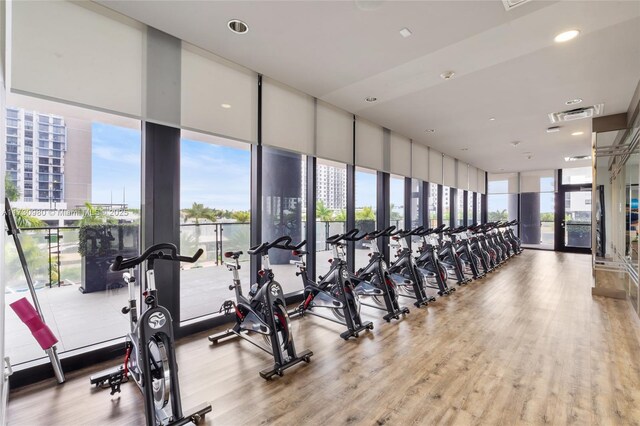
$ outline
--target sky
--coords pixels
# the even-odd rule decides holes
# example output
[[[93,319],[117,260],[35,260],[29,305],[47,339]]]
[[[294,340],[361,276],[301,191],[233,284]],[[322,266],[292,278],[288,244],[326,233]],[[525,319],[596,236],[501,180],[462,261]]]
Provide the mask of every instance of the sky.
[[[356,170],[355,177],[355,200],[356,208],[361,208],[366,206],[370,206],[376,209],[377,174],[374,172],[367,172]]]
[[[136,130],[97,122],[92,122],[92,203],[123,203],[123,191],[126,203],[132,208],[140,208],[141,155],[141,132]]]

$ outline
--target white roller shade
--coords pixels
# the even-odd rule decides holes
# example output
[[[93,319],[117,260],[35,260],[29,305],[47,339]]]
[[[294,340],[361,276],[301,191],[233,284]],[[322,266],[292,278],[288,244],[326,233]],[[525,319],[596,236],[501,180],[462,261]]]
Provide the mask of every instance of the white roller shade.
[[[451,157],[444,155],[443,158],[443,186],[454,187],[456,186],[456,176],[455,159]]]
[[[482,194],[486,194],[486,173],[484,170],[478,169],[478,192]]]
[[[390,138],[390,172],[396,174],[408,177],[412,176],[411,172],[412,164],[411,144],[411,140],[395,133],[391,131]]]
[[[469,188],[469,176],[468,171],[469,171],[468,167],[470,167],[465,163],[458,160],[456,161],[457,173],[457,189],[468,190]]]
[[[414,142],[412,145],[412,177],[419,179],[427,183],[430,179],[429,174],[429,151],[427,147],[420,144]]]
[[[384,169],[384,141],[383,128],[359,117],[356,120],[356,165],[370,168],[381,171]]]
[[[443,157],[441,153],[433,149],[429,148],[429,182],[437,184],[443,184]]]
[[[478,192],[478,172],[477,168],[473,167],[474,166],[469,165],[468,173],[469,177],[469,191],[476,192]]]
[[[513,194],[518,193],[519,188],[518,183],[518,173],[508,173],[496,174],[490,173],[488,177],[489,180],[488,185],[488,190],[490,194],[503,193],[508,193]]]
[[[349,164],[353,164],[353,115],[322,101],[318,100],[316,108],[316,153],[319,157],[338,161]]]
[[[183,43],[181,75],[181,125],[186,128],[204,131],[253,143],[257,143],[258,79],[257,74],[234,64],[196,47]]]
[[[262,91],[262,138],[263,144],[305,154],[314,155],[315,151],[314,143],[315,111],[314,98],[271,79],[263,78]]]
[[[520,192],[554,192],[555,188],[555,170],[543,170],[545,171],[522,172],[520,175]]]
[[[12,89],[30,94],[140,117],[142,108],[143,31],[142,26],[107,9],[89,2],[80,4],[63,1],[12,1]]]

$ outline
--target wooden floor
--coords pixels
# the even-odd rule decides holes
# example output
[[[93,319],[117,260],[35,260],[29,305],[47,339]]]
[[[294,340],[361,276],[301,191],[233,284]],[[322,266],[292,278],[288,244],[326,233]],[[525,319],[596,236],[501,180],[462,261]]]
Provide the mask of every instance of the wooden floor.
[[[590,291],[591,273],[589,256],[529,250],[484,280],[478,281],[420,310],[413,308],[405,320],[389,324],[377,320],[378,311],[366,311],[363,316],[374,319],[375,329],[369,334],[345,343],[338,335],[338,326],[310,316],[293,322],[297,348],[314,350],[312,362],[287,371],[284,377],[266,383],[257,372],[269,364],[269,357],[241,341],[210,346],[204,333],[181,342],[178,352],[184,407],[207,400],[212,403],[214,412],[207,417],[207,424],[226,425],[257,424],[310,425],[504,424],[640,425],[640,324],[627,301],[591,297]],[[142,400],[134,384],[125,385],[119,397],[110,397],[108,390],[93,392],[88,383],[90,374],[108,365],[71,373],[66,384],[58,387],[49,382],[18,390],[11,395],[8,416],[10,425],[65,425],[144,424],[140,409]]]

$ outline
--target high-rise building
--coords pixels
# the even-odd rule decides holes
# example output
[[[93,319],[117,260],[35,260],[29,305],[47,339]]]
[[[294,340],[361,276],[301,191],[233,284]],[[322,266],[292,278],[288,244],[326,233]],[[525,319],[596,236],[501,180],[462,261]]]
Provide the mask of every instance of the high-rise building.
[[[323,164],[318,164],[316,177],[317,181],[317,199],[323,201],[325,207],[334,210],[338,210],[346,208],[346,169]]]
[[[81,120],[68,119],[60,115],[44,113],[38,111],[8,106],[6,110],[6,171],[8,179],[17,189],[19,195],[14,204],[17,207],[47,209],[66,209],[81,206],[87,201],[91,201],[91,125]]]
[[[18,202],[43,204],[37,207],[49,207],[51,203],[63,203],[64,197],[64,160],[67,143],[67,134],[64,118],[54,115],[40,113],[12,107],[7,107],[6,124],[6,168],[9,180],[17,187],[19,194]]]

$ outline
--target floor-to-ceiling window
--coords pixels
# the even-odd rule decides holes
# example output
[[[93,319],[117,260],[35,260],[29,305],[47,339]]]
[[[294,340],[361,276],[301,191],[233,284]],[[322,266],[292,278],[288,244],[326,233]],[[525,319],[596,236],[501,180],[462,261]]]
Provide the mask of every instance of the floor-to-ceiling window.
[[[121,272],[111,272],[108,268],[118,254],[126,257],[138,255],[141,175],[141,138],[140,121],[86,109],[19,95],[7,95],[8,130],[5,143],[10,154],[5,160],[7,193],[22,231],[20,237],[45,319],[59,341],[56,348],[62,353],[121,337],[129,330],[127,317],[120,312],[128,296]],[[42,357],[44,353],[13,311],[6,307],[6,352],[14,365]],[[5,239],[5,264],[2,269],[6,282],[6,304],[29,295],[13,239]]]
[[[404,229],[404,211],[405,179],[404,177],[395,175],[390,175],[390,197],[389,201],[390,205],[390,225],[396,227],[396,229]]]
[[[466,225],[470,225],[474,223],[473,216],[474,210],[473,212],[473,207],[474,193],[471,191],[467,191],[467,218]]]
[[[518,177],[517,173],[507,173],[503,174],[489,174],[487,203],[488,213],[488,222],[503,221],[509,221],[517,219],[518,215]]]
[[[438,226],[438,185],[434,183],[429,183],[428,212],[428,225],[430,228],[434,228]]]
[[[456,189],[456,200],[457,206],[456,211],[455,226],[459,226],[464,224],[464,217],[465,211],[464,204],[466,195],[466,191],[460,189]]]
[[[376,214],[377,192],[377,176],[376,171],[357,166],[355,174],[355,218],[356,228],[362,232],[371,232],[376,230]],[[368,263],[369,244],[364,239],[355,244],[355,266],[356,270],[364,266]]]
[[[422,181],[415,178],[411,180],[411,230],[423,225],[423,215],[428,213],[425,209],[423,204],[425,199],[424,195],[424,185]],[[420,237],[413,236],[411,240],[412,244],[416,244],[420,241]],[[414,246],[415,249],[418,246]]]
[[[555,195],[555,171],[549,169],[548,171],[522,172],[520,176],[520,224],[522,243],[525,246],[547,249],[554,249]]]
[[[329,236],[346,232],[346,204],[347,192],[346,165],[328,160],[318,159],[316,163],[316,273],[323,276],[330,268],[329,260],[333,257],[332,247],[325,242]]]
[[[477,207],[476,214],[476,218],[478,223],[482,223],[482,200],[483,198],[481,193],[477,193],[476,196],[476,203]]]
[[[441,205],[442,211],[442,224],[446,224],[448,227],[451,223],[451,202],[452,204],[451,195],[451,191],[449,187],[443,185],[442,190],[442,207]]]
[[[183,130],[181,135],[180,182],[180,252],[190,256],[200,248],[205,252],[196,264],[183,264],[181,268],[180,313],[182,321],[218,312],[223,302],[234,295],[228,289],[232,276],[225,266],[224,251],[242,251],[240,275],[246,293],[250,285],[247,249],[250,243],[250,188],[251,156],[249,144],[195,132]]]
[[[306,192],[305,188],[306,176],[306,156],[286,151],[268,147],[263,147],[262,204],[262,240],[271,242],[282,236],[290,236],[294,245],[305,239],[306,225]],[[282,284],[285,293],[302,290],[303,286],[299,277],[295,276],[296,269],[290,260],[295,260],[289,250],[275,249],[269,252],[270,263],[278,282]]]

